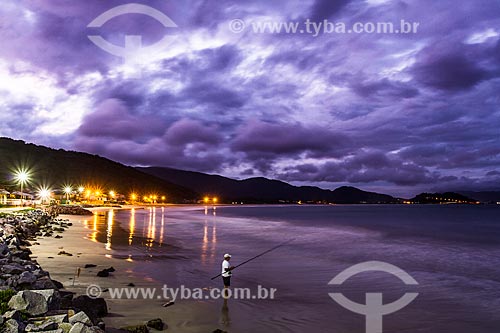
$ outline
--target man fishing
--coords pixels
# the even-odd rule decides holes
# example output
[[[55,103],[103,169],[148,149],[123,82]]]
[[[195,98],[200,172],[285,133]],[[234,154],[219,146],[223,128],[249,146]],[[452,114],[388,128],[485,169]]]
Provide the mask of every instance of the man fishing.
[[[230,263],[231,255],[226,253],[224,256],[224,259],[222,263],[222,272],[221,274],[223,279],[224,287],[225,288],[226,288],[230,287],[230,283],[232,272],[231,272],[234,268],[234,266],[231,266]]]
[[[228,288],[230,285],[230,280],[232,272],[231,271],[237,268],[246,264],[247,263],[256,259],[281,247],[287,245],[285,244],[291,243],[295,239],[291,239],[274,247],[251,258],[235,266],[231,266],[229,262],[231,258],[231,254],[225,254],[224,259],[222,263],[222,273],[218,274],[210,279],[213,280],[221,276],[222,275],[225,288]]]

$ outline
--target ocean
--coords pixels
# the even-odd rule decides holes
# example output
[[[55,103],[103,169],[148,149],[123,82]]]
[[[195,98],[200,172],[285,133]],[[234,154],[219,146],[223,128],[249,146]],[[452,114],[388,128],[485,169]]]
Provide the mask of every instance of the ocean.
[[[306,206],[170,206],[99,213],[95,218],[95,239],[109,250],[112,257],[135,261],[137,273],[161,286],[211,289],[222,287],[222,279],[209,279],[219,273],[224,252],[232,255],[231,264],[236,265],[285,241],[289,243],[233,271],[232,288],[248,288],[255,294],[259,288],[276,289],[274,299],[176,300],[187,303],[203,303],[205,313],[202,318],[194,318],[232,333],[261,332],[305,332],[310,331],[348,333],[366,332],[366,316],[346,309],[331,298],[328,293],[340,293],[357,304],[366,304],[366,293],[381,293],[385,304],[394,302],[407,293],[418,293],[416,299],[405,307],[382,317],[383,332],[462,333],[496,333],[500,331],[500,206],[444,205],[362,205]],[[328,284],[332,279],[345,270],[355,265],[374,261],[395,265],[419,283],[409,286],[398,277],[384,271],[367,271],[354,275],[338,285]]]

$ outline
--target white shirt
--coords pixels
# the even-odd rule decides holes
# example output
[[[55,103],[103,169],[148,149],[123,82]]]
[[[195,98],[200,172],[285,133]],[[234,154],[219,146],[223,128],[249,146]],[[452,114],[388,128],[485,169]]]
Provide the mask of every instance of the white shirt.
[[[225,260],[223,260],[222,265],[222,276],[225,277],[229,277],[231,276],[231,272],[230,271],[226,272],[227,271],[225,270],[230,268],[230,264],[229,261]]]

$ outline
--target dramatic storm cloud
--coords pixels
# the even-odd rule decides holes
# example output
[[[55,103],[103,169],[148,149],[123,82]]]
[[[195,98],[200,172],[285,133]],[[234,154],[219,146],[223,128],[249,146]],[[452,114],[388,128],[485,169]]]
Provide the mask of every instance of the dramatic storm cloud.
[[[87,27],[97,16],[127,1],[4,0],[0,9],[0,76],[0,135],[61,148],[80,150],[104,156],[130,165],[165,166],[223,174],[234,177],[267,176],[302,185],[308,184],[331,188],[346,184],[401,195],[410,195],[421,190],[500,189],[500,2],[493,0],[467,1],[439,0],[362,0],[254,1],[203,0],[137,1],[167,15],[178,27],[166,27],[157,19],[138,13],[114,17],[100,27]],[[350,30],[356,22],[373,24],[390,22],[399,30],[402,21],[419,29],[414,33],[324,33],[323,28],[343,24]],[[121,50],[128,42],[129,50],[120,56],[105,52],[89,40],[88,35],[98,35]],[[165,38],[168,43],[147,53],[135,51],[130,43],[139,38],[125,36],[141,36],[142,47],[150,47]],[[280,33],[257,30],[286,22],[298,24],[296,31],[283,29]]]

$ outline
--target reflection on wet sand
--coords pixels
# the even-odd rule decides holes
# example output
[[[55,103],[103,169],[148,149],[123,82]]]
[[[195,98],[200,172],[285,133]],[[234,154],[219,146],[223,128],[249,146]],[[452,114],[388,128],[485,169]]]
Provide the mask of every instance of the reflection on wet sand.
[[[107,217],[107,221],[106,240],[106,250],[111,250],[112,240],[113,229],[114,215],[114,209],[113,211],[112,209],[108,211]]]
[[[138,250],[142,248],[141,252],[145,250],[149,251],[160,247],[165,246],[166,236],[166,225],[165,208],[150,208],[145,210],[139,209],[132,209],[126,213],[128,222],[121,224],[116,222],[116,210],[111,209],[108,211],[96,211],[93,215],[93,220],[85,220],[84,225],[89,231],[87,236],[90,241],[103,243],[106,250],[111,251],[123,246]],[[122,212],[119,216],[123,217]]]
[[[153,246],[156,239],[156,207],[154,207],[149,209],[149,221],[147,233],[147,242],[146,246],[150,248]]]
[[[161,210],[161,225],[159,245],[161,247],[163,243],[164,239],[165,225],[165,220],[164,207],[162,207]]]
[[[228,304],[228,299],[226,298],[224,298],[223,304],[221,310],[221,317],[220,319],[221,323],[226,329],[230,327],[231,320],[230,319]]]
[[[135,218],[135,209],[132,209],[130,213],[129,232],[128,244],[131,245],[132,245],[134,235],[135,231],[135,223],[136,225]]]
[[[211,241],[209,238],[209,217],[208,208],[206,205],[204,212],[205,215],[203,231],[203,236],[201,254],[201,260],[202,264],[213,264],[215,258],[215,254],[217,241],[217,233],[216,212],[214,206],[213,214],[211,229]],[[208,256],[210,257],[210,262],[206,261]],[[210,248],[210,254],[208,248],[210,243],[211,247]]]
[[[97,212],[94,212],[93,217],[92,233],[90,234],[89,239],[93,242],[97,242],[97,237],[98,229],[97,231],[98,217],[99,219]],[[90,227],[86,224],[85,226],[88,228]]]

